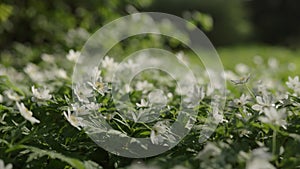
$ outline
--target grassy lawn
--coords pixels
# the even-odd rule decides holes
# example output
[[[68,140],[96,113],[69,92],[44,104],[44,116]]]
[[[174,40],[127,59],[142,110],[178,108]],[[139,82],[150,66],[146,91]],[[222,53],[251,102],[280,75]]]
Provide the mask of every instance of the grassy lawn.
[[[255,65],[253,60],[255,56],[261,56],[265,63],[267,62],[269,58],[274,58],[278,59],[279,63],[284,65],[287,66],[291,63],[295,65],[295,70],[292,71],[286,74],[295,75],[299,75],[300,69],[300,50],[293,50],[282,47],[269,46],[261,45],[250,45],[248,46],[240,46],[228,47],[218,48],[217,50],[224,66],[224,67],[228,69],[232,69],[235,65],[239,63],[243,63],[249,65],[249,66],[253,66]]]

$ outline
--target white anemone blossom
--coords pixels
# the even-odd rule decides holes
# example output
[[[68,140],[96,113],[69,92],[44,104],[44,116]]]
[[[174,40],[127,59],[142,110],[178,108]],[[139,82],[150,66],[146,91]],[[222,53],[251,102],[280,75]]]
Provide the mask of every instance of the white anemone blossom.
[[[0,161],[0,169],[12,169],[13,167],[12,163],[11,165],[10,163],[5,166],[5,164],[3,160],[1,158]]]
[[[33,113],[26,108],[23,103],[19,104],[20,103],[16,102],[17,108],[18,106],[19,111],[24,118],[29,121],[33,124],[36,123],[40,123],[40,121],[34,117],[33,118]]]
[[[187,61],[185,56],[184,53],[185,52],[180,51],[182,52],[177,53],[176,56],[179,61],[185,65],[188,65],[188,61]]]
[[[196,159],[199,159],[205,161],[212,157],[214,157],[219,156],[222,152],[222,150],[216,145],[214,143],[208,142],[205,146],[203,150],[199,152],[197,156],[196,155]]]
[[[63,113],[65,117],[70,124],[75,127],[79,130],[81,130],[80,125],[81,127],[80,123],[81,125],[82,118],[74,116],[73,114],[72,116],[70,109],[68,108],[67,112],[64,111]]]
[[[234,103],[238,106],[243,106],[247,104],[249,102],[250,98],[248,95],[242,94],[240,98],[234,99]]]
[[[32,85],[31,89],[34,97],[40,100],[50,100],[52,97],[53,96],[49,94],[50,92],[51,91],[45,88],[43,89],[37,89],[33,86]]]
[[[267,152],[267,148],[263,147],[255,149],[251,152],[250,159],[247,161],[246,165],[246,169],[275,169],[275,167],[268,161],[272,160],[272,156],[271,154]]]
[[[184,97],[183,101],[186,103],[190,103],[195,104],[196,102],[196,104],[201,100],[203,100],[205,96],[205,92],[206,92],[204,87],[195,85],[193,86],[191,86],[186,89],[188,94]]]
[[[3,97],[0,93],[0,103],[4,102],[3,101]]]
[[[286,82],[287,86],[291,89],[295,91],[293,92],[300,94],[300,86],[299,77],[297,76],[293,78],[289,77],[288,78],[288,82]]]
[[[139,65],[132,60],[131,59],[127,59],[129,60],[123,64],[121,68],[123,68],[125,70],[131,70],[132,71],[136,69]]]
[[[240,78],[235,80],[231,80],[231,82],[235,85],[242,85],[248,83],[249,80],[251,76],[251,74],[246,75],[248,76],[244,76]]]
[[[56,76],[54,77],[65,79],[68,77],[67,74],[67,73],[64,69],[60,68],[58,69],[56,68],[50,71]]]
[[[286,128],[286,123],[287,125],[286,118],[287,114],[285,109],[276,110],[276,108],[272,107],[268,108],[264,108],[264,116],[259,117],[259,120],[264,123],[272,124],[278,126],[283,126],[281,127]]]
[[[101,70],[98,69],[98,67],[96,67],[92,70],[91,75],[91,81],[88,81],[87,84],[89,85],[96,91],[103,96],[108,90],[108,84],[103,82],[101,75]]]
[[[240,63],[236,65],[235,68],[236,72],[240,74],[248,74],[250,72],[250,68],[246,65],[242,63]]]
[[[81,54],[79,51],[74,51],[72,48],[70,51],[69,49],[68,55],[67,53],[66,57],[69,61],[76,62],[77,62],[78,59]]]
[[[267,95],[262,95],[264,96],[256,96],[256,98],[257,104],[255,104],[252,106],[252,110],[253,109],[260,112],[260,113],[264,111],[264,108],[266,108],[274,106],[273,99],[272,97]]]
[[[152,144],[158,145],[163,143],[165,141],[171,142],[175,142],[176,140],[174,136],[172,134],[169,127],[166,124],[166,122],[160,121],[158,121],[152,128],[150,136],[150,141],[151,139]],[[162,145],[167,145],[165,144],[164,144]]]
[[[143,80],[145,81],[139,81],[137,82],[135,88],[136,86],[136,90],[141,91],[144,93],[146,93],[152,89],[154,87],[153,84],[148,82],[149,81]]]
[[[41,58],[44,62],[53,63],[55,62],[55,57],[52,55],[44,53],[44,54],[41,55]]]
[[[162,90],[155,90],[151,91],[148,95],[148,99],[151,105],[152,104],[156,106],[161,106],[159,107],[167,105],[168,99],[167,97]]]
[[[80,116],[80,115],[84,115],[88,114],[88,109],[87,111],[86,106],[82,105],[80,105],[77,101],[75,104],[71,104],[72,109],[76,114]]]
[[[145,108],[150,106],[149,101],[148,103],[145,99],[141,99],[141,102],[140,103],[136,103],[136,106],[140,108]]]
[[[83,85],[77,84],[74,89],[74,92],[80,102],[87,103],[89,103],[89,99],[87,99],[93,96],[93,90],[85,85]]]
[[[114,59],[107,56],[105,56],[101,64],[103,68],[104,68],[109,71],[116,70],[116,69],[118,65],[119,64],[115,62]]]
[[[23,96],[19,96],[17,93],[12,90],[8,90],[4,91],[4,95],[5,93],[6,95],[10,100],[15,101],[19,101],[23,99],[24,97]]]
[[[99,109],[101,106],[101,104],[93,102],[89,103],[87,103],[83,105],[78,104],[80,103],[71,104],[72,108],[72,109],[78,116],[90,114],[90,112],[99,110]]]
[[[45,82],[43,81],[47,80],[45,75],[44,72],[42,72],[38,66],[32,63],[30,63],[24,68],[24,72],[35,82]]]
[[[252,114],[251,113],[247,111],[247,106],[246,108],[247,102],[248,104],[250,100],[250,96],[245,94],[243,94],[239,97],[241,98],[237,98],[233,100],[234,105],[240,108],[242,112],[235,113],[237,114],[235,115],[239,118],[245,120],[243,121],[248,121],[252,116]]]
[[[101,104],[93,102],[90,103],[86,104],[85,105],[86,109],[90,111],[96,111],[100,109],[101,108]]]

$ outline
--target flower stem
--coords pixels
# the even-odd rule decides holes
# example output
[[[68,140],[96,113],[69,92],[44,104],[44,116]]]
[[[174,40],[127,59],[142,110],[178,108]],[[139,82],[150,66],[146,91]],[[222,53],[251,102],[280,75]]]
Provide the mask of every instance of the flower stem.
[[[248,86],[246,83],[245,86],[250,94],[255,100],[256,98],[256,97],[249,87]]]
[[[273,134],[272,143],[272,152],[274,158],[276,154],[276,140],[277,134],[276,130],[273,130]]]

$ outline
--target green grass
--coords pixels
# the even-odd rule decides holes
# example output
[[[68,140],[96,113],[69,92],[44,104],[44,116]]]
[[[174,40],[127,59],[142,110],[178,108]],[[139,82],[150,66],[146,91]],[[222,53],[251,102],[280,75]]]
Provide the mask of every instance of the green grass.
[[[268,59],[273,57],[274,58],[278,59],[281,65],[286,65],[286,66],[290,63],[292,63],[296,65],[296,70],[295,68],[294,72],[288,72],[292,75],[297,75],[297,72],[300,72],[300,49],[296,50],[294,48],[294,50],[282,47],[273,46],[259,45],[246,45],[242,46],[226,47],[217,48],[217,51],[220,57],[225,68],[230,69],[234,68],[235,65],[239,63],[244,63],[250,66],[253,66],[254,64],[253,60],[254,56],[261,56],[264,60],[266,63]]]

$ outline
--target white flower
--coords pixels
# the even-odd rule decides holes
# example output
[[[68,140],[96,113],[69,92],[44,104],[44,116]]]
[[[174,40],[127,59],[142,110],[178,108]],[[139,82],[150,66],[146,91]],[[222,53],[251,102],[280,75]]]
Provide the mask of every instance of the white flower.
[[[270,68],[274,69],[278,69],[278,64],[279,66],[278,61],[276,58],[271,58],[268,60],[268,64]]]
[[[152,144],[156,144],[157,145],[163,142],[164,141],[164,137],[161,135],[164,134],[168,131],[168,127],[164,124],[161,122],[157,122],[153,127],[151,131],[150,138],[150,139],[152,143]]]
[[[177,59],[183,63],[184,65],[188,65],[188,63],[185,57],[184,58],[184,54],[182,51],[176,54]]]
[[[82,106],[78,103],[74,103],[76,104],[71,104],[73,112],[74,110],[76,114],[76,115],[81,116],[79,115],[84,115],[88,114],[88,109],[87,111],[86,106]]]
[[[144,93],[146,93],[153,88],[153,84],[148,82],[149,81],[144,80],[146,81],[138,81],[136,84],[136,90],[141,91]]]
[[[167,97],[170,99],[174,98],[173,97],[173,95],[170,91],[168,94],[167,92]]]
[[[196,85],[193,85],[195,86],[189,88],[187,93],[188,93],[184,99],[183,100],[188,103],[197,104],[198,104],[199,100],[200,100],[204,99],[205,95],[205,89],[204,87],[200,87]]]
[[[204,160],[204,161],[212,157],[213,157],[217,156],[221,154],[222,150],[214,144],[210,142],[208,142],[205,146],[203,150],[199,152],[199,153],[196,157],[197,159]]]
[[[21,114],[25,119],[29,121],[33,124],[36,123],[40,123],[40,121],[31,115],[33,115],[33,113],[26,108],[22,102],[20,105],[17,101],[16,104]]]
[[[269,107],[271,108],[264,108],[264,112],[265,116],[263,116],[259,117],[259,120],[264,123],[273,124],[273,125],[282,126],[284,128],[287,123],[285,119],[286,119],[287,114],[285,109],[281,109],[278,111],[273,107]]]
[[[94,83],[88,82],[88,83],[93,89],[103,96],[108,90],[108,86],[107,83],[99,82],[98,81]]]
[[[32,63],[30,63],[24,68],[24,72],[35,82],[44,82],[46,80],[46,76],[44,74],[39,68],[38,66]]]
[[[118,65],[118,63],[114,62],[114,59],[107,56],[106,55],[101,64],[103,68],[107,69],[109,71],[116,70],[116,69]]]
[[[89,103],[89,99],[88,98],[93,96],[93,92],[92,94],[93,90],[90,88],[89,88],[85,85],[83,85],[77,84],[74,89],[74,92],[80,102]]]
[[[255,57],[254,55],[253,62],[258,65],[262,65],[263,64],[263,60],[261,56],[256,55]]]
[[[256,88],[258,93],[262,95],[268,95],[269,94],[268,91],[267,86],[265,85],[266,84],[261,81],[261,80],[257,83]]]
[[[65,37],[66,42],[68,46],[75,46],[79,44],[81,44],[87,40],[90,36],[90,35],[87,31],[86,29],[82,28],[77,28],[73,29],[69,29]]]
[[[9,68],[3,67],[0,63],[0,75],[3,75],[9,77],[11,81],[15,82],[19,82],[23,80],[24,80],[24,74],[17,71],[12,67],[7,67]]]
[[[124,69],[128,69],[132,71],[138,67],[138,64],[134,62],[130,59],[128,61],[124,63]]]
[[[293,77],[295,78],[288,77],[288,80],[290,81],[286,82],[286,83],[289,88],[293,90],[297,93],[300,93],[300,86],[299,77],[297,76]]]
[[[240,98],[236,99],[234,99],[234,103],[239,106],[243,106],[247,104],[249,101],[250,97],[248,95],[242,94]]]
[[[218,103],[213,102],[211,103],[212,109],[212,116],[216,122],[219,122],[217,123],[222,122],[223,124],[223,122],[227,123],[229,121],[227,120],[226,120],[221,112],[218,107]]]
[[[54,63],[55,59],[53,55],[47,54],[42,54],[41,57],[43,61],[50,63]]]
[[[33,85],[31,89],[32,90],[33,96],[40,100],[50,100],[52,97],[53,96],[49,94],[50,92],[49,90],[45,88],[43,89],[36,89]]]
[[[212,85],[207,85],[206,94],[206,96],[211,96],[215,90],[214,86]]]
[[[265,109],[263,108],[274,106],[273,100],[271,96],[263,95],[262,97],[260,96],[256,96],[256,98],[257,104],[255,104],[252,106],[252,110],[253,109],[260,112],[260,113]]]
[[[148,103],[145,99],[141,99],[141,103],[136,103],[136,105],[137,107],[142,108],[149,107],[149,101]]]
[[[94,67],[90,73],[91,74],[90,77],[92,82],[94,82],[98,81],[102,82],[101,72],[102,71],[97,68],[99,67]]]
[[[163,106],[167,105],[168,98],[167,100],[167,98],[162,90],[153,90],[155,91],[151,91],[148,95],[148,99],[150,103],[154,105],[154,104],[157,105]]]
[[[3,97],[0,93],[0,103],[4,102],[3,101]]]
[[[1,158],[0,160],[0,169],[12,169],[13,167],[13,165],[12,164],[8,164],[5,166],[4,162]]]
[[[100,94],[103,96],[108,90],[108,84],[103,82],[102,79],[101,75],[100,77],[101,72],[96,66],[91,73],[91,81],[87,82],[88,86],[89,85]]]
[[[125,84],[123,90],[121,90],[121,93],[123,94],[126,93],[124,94],[129,93],[133,90],[132,89],[131,86],[129,84]]]
[[[66,79],[67,77],[67,72],[63,69],[59,68],[61,69],[56,69],[52,70],[52,72],[55,76],[59,78]]]
[[[248,66],[242,63],[240,63],[236,65],[235,68],[236,72],[243,75],[244,74],[250,73],[248,72],[250,71]]]
[[[227,80],[232,79],[238,79],[239,77],[233,72],[229,70],[226,70],[223,75],[225,76],[223,77]]]
[[[67,59],[73,62],[77,62],[78,59],[81,54],[79,51],[75,51],[72,49],[70,50],[69,51],[69,52],[66,56]]]
[[[248,76],[244,76],[239,79],[235,80],[231,80],[231,82],[232,82],[236,85],[246,84],[249,80],[250,78],[250,74],[246,75]]]
[[[280,101],[282,103],[288,99],[289,98],[289,94],[290,93],[286,92],[279,91],[275,93],[276,99]]]
[[[4,92],[10,100],[17,101],[19,101],[23,99],[25,97],[21,96],[20,96],[15,92],[11,90],[8,90],[4,91]]]
[[[80,125],[80,124],[82,120],[82,118],[74,116],[73,114],[72,116],[70,109],[68,108],[67,114],[65,111],[63,112],[65,117],[71,125],[75,127],[79,130],[81,130]]]
[[[91,111],[95,111],[99,110],[99,109],[101,106],[101,104],[93,102],[92,102],[88,104],[85,104],[85,106],[87,109]]]
[[[157,144],[155,145],[161,144],[165,141],[172,142],[174,143],[176,140],[176,139],[173,135],[170,130],[172,130],[167,126],[167,122],[165,121],[158,121],[153,127],[151,131],[150,138],[152,144]],[[169,146],[166,142],[163,146]]]
[[[255,149],[252,151],[250,159],[247,161],[246,165],[246,169],[275,169],[275,167],[269,162],[272,158],[271,154],[268,153],[266,148],[262,147],[263,148],[259,148]]]

